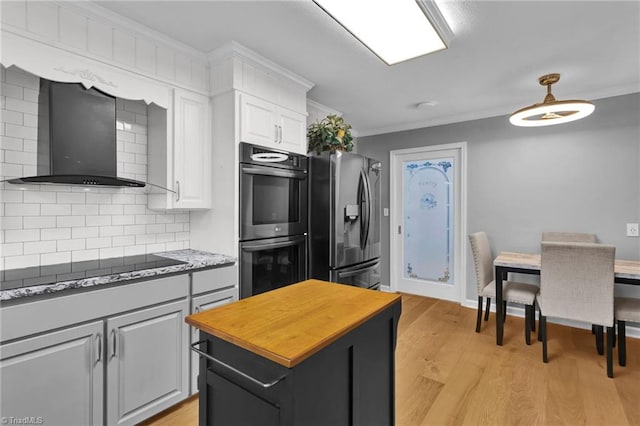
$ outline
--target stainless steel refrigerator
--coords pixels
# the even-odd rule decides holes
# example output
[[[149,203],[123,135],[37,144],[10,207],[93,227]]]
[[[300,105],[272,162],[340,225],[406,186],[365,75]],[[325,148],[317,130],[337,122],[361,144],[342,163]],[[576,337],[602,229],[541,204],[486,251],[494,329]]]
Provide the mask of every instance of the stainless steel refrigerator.
[[[380,289],[380,220],[381,212],[380,193],[381,165],[379,161],[356,154],[337,152],[318,155],[309,157],[309,269],[309,277],[367,288]]]

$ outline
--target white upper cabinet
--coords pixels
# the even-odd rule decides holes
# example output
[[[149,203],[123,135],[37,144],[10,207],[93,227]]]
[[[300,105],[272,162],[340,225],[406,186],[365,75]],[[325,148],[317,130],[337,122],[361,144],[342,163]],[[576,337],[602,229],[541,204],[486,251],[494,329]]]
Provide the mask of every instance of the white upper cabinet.
[[[155,190],[148,196],[148,205],[150,209],[166,209],[186,210],[211,208],[211,146],[210,109],[208,97],[192,92],[180,89],[173,89],[172,108],[166,109],[151,104],[148,108],[148,154],[149,158],[148,179],[149,183],[171,190],[164,192]]]
[[[306,115],[292,111],[248,94],[240,93],[240,141],[294,152],[306,155]]]

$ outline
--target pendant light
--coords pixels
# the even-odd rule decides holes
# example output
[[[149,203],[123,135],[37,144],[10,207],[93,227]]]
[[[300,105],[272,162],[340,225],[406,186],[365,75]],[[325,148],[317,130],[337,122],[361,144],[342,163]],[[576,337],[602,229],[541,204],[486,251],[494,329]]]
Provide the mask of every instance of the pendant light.
[[[555,73],[542,76],[538,80],[540,85],[547,86],[547,94],[542,103],[538,103],[521,109],[516,111],[511,115],[509,120],[513,125],[525,127],[535,127],[566,123],[578,120],[588,116],[594,111],[595,107],[591,102],[580,100],[569,100],[557,101],[551,92],[551,85],[559,81],[560,74]]]

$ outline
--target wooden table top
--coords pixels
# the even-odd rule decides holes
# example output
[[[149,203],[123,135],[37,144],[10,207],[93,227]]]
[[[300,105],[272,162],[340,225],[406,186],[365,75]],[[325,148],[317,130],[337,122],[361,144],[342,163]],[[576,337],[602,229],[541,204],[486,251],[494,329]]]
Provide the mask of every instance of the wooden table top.
[[[400,303],[401,296],[397,294],[387,293],[316,280],[308,280],[186,317],[187,323],[205,332],[241,347],[289,368],[293,367],[393,304]]]
[[[525,269],[540,270],[541,258],[540,254],[507,252],[501,252],[494,261],[494,266],[498,266],[513,267]],[[640,261],[616,259],[614,268],[615,276],[621,278],[635,279],[640,280]]]

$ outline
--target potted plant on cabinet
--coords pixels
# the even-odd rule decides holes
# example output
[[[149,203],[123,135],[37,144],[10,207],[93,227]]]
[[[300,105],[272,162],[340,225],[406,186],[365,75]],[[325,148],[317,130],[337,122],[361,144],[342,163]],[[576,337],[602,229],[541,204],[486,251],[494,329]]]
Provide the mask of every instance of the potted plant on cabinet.
[[[307,132],[308,142],[308,152],[315,151],[316,155],[324,151],[331,151],[329,152],[342,151],[349,152],[353,150],[353,139],[351,135],[351,125],[344,122],[344,119],[334,114],[329,114],[325,118],[310,125]]]

